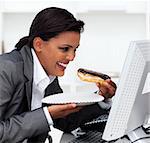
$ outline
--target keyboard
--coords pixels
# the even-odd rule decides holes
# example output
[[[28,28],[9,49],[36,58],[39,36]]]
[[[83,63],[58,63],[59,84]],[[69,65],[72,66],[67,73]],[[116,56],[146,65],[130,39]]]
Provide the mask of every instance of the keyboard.
[[[106,143],[106,141],[102,140],[102,134],[104,130],[104,128],[106,124],[108,118],[108,114],[105,114],[101,115],[98,117],[94,119],[93,120],[86,123],[81,126],[81,130],[78,131],[78,129],[75,134],[76,134],[76,138],[68,142],[69,143]],[[80,134],[83,133],[82,135]]]
[[[88,131],[86,134],[72,140],[67,143],[104,143],[104,141],[102,139],[102,133],[97,131]]]
[[[82,125],[81,124],[81,128],[84,132],[85,131],[93,130],[91,131],[95,130],[101,132],[103,132],[108,118],[108,114],[103,114],[105,115],[100,115],[100,116],[94,119],[93,120],[86,123]]]

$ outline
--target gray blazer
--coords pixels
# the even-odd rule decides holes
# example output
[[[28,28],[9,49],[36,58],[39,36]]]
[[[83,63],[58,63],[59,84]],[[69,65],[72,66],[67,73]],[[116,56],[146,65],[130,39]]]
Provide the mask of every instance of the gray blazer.
[[[28,46],[24,46],[19,50],[14,50],[11,52],[0,56],[0,143],[13,143],[22,142],[27,139],[31,143],[31,142],[40,143],[44,142],[46,137],[49,130],[49,126],[44,113],[42,107],[35,110],[31,111],[32,87],[33,75],[33,60],[31,50]],[[55,127],[64,131],[69,132],[81,125],[83,123],[90,120],[95,117],[105,112],[105,111],[101,109],[98,105],[91,105],[93,106],[88,106],[84,108],[77,113],[74,113],[66,117],[66,118],[54,120],[54,125]],[[56,78],[49,88],[54,93],[62,92],[57,80]]]
[[[38,110],[31,111],[31,103],[33,72],[33,60],[31,54],[30,48],[26,47],[24,48],[23,48],[19,51],[15,50],[8,54],[3,54],[5,55],[0,56],[0,141],[1,143],[6,142],[13,142],[15,143],[23,141],[25,139],[38,136],[41,134],[45,134],[49,131],[49,127],[42,108],[36,109]]]

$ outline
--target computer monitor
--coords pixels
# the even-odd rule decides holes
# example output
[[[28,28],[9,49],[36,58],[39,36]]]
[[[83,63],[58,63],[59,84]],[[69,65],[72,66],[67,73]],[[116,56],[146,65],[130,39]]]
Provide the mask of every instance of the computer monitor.
[[[148,41],[134,41],[130,44],[125,61],[120,77],[118,85],[115,96],[113,100],[113,102],[108,119],[102,138],[103,139],[107,141],[115,140],[126,135],[142,125],[144,123],[146,115],[150,114],[150,92],[144,93],[143,92],[144,85],[149,72],[150,72],[150,41],[146,40]]]

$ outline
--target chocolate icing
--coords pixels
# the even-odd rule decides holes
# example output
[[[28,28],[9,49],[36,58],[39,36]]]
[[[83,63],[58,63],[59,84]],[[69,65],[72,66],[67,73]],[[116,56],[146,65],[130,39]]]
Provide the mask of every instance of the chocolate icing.
[[[90,74],[94,76],[97,76],[105,80],[107,79],[111,79],[110,78],[108,75],[98,72],[96,72],[94,71],[81,68],[80,69],[79,67],[78,72],[80,72],[84,74]]]

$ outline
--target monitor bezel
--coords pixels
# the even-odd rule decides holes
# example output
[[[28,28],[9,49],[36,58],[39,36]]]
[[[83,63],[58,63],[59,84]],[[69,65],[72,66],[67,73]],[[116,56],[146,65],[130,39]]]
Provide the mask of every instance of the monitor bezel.
[[[150,59],[148,55],[150,55],[150,40],[131,41],[127,54],[124,64],[119,81],[119,82],[115,97],[114,97],[112,106],[104,132],[102,138],[105,140],[109,141],[117,139],[127,134],[143,124],[146,115],[150,112],[149,109],[149,104],[148,104],[150,100],[150,93],[142,93],[144,87],[148,72],[150,72]],[[127,104],[131,104],[131,105],[128,109],[131,111],[125,111],[120,114],[119,112],[118,114],[120,108],[124,108],[125,104],[125,102],[122,102],[123,104],[121,105],[121,101],[122,97],[121,92],[122,94],[122,87],[124,87],[126,83],[126,79],[128,75],[130,66],[127,66],[131,64],[133,59],[135,55],[135,50],[140,50],[138,51],[142,54],[145,65],[144,65],[140,81],[137,81],[140,83],[136,83],[137,87],[136,86],[137,90],[135,97],[135,99],[131,99],[132,103],[126,103]],[[144,48],[148,48],[148,53],[144,52]],[[118,116],[121,116],[122,114],[122,118],[125,117],[125,121]],[[116,128],[115,131],[114,133],[113,128]],[[122,125],[123,126],[119,127],[121,123]],[[118,130],[117,127],[117,123],[118,125]]]

